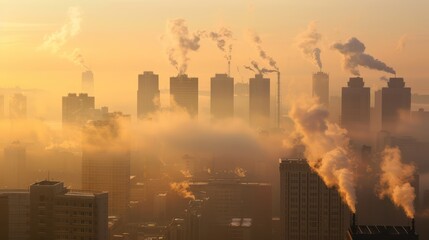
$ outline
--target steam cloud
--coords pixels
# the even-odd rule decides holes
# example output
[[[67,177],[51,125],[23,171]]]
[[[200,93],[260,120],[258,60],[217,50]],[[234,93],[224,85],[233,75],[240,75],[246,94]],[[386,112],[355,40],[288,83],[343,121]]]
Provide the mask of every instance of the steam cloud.
[[[58,55],[68,60],[77,65],[89,69],[85,64],[84,58],[79,48],[75,48],[72,52],[67,52],[63,50],[64,47],[70,39],[76,36],[80,32],[82,19],[81,18],[81,12],[79,8],[75,7],[71,7],[68,11],[68,22],[63,25],[61,29],[45,37],[44,41],[38,49],[49,51],[53,54]]]
[[[311,168],[315,170],[328,187],[337,187],[343,199],[347,204],[352,212],[356,212],[356,205],[355,178],[353,170],[353,161],[349,156],[349,152],[348,148],[349,142],[346,131],[335,124],[328,122],[328,111],[322,106],[312,100],[307,102],[303,101],[294,104],[289,114],[295,125],[296,133],[300,135],[302,144],[306,147],[305,155]]]
[[[379,197],[383,198],[387,196],[393,201],[396,206],[403,208],[408,218],[414,218],[415,212],[414,204],[413,204],[416,197],[414,187],[410,183],[413,179],[415,171],[415,167],[412,165],[405,164],[401,162],[401,152],[397,147],[393,148],[389,147],[386,147],[383,152],[382,158],[383,157],[382,161],[380,165],[382,173],[380,177],[380,190]]]
[[[181,182],[176,182],[170,183],[170,189],[174,191],[184,198],[189,199],[195,200],[195,196],[194,195],[189,189],[189,183],[185,181]]]
[[[271,67],[275,70],[271,70],[275,72],[279,71],[279,69],[276,62],[272,57],[268,55],[264,49],[262,47],[262,41],[260,37],[257,33],[253,32],[250,32],[251,38],[251,39],[256,46],[259,53],[259,55],[262,59],[267,61],[270,67]],[[264,73],[259,70],[257,70],[261,73]],[[253,63],[252,64],[253,66]]]
[[[308,58],[313,62],[320,68],[318,69],[322,69],[321,53],[321,49],[318,46],[321,39],[321,34],[317,31],[315,22],[310,22],[306,30],[300,34],[298,35],[297,40],[298,46],[302,51],[302,52],[306,58]]]
[[[169,46],[167,50],[168,57],[171,65],[175,67],[179,72],[179,74],[185,74],[187,70],[189,60],[188,53],[191,51],[197,51],[200,47],[200,39],[204,32],[198,32],[190,34],[188,28],[184,19],[175,19],[169,21],[167,25],[167,32],[166,34],[169,38]]]
[[[209,35],[210,38],[217,43],[217,47],[225,54],[225,58],[229,61],[231,61],[232,55],[231,56],[232,50],[232,45],[231,41],[233,36],[232,31],[226,28],[222,28],[217,32],[210,32]]]
[[[388,72],[386,73],[396,74],[395,70],[391,67],[388,66],[383,62],[377,59],[370,55],[365,53],[366,46],[360,41],[354,37],[350,39],[345,43],[335,43],[331,48],[338,50],[344,57],[344,68],[349,71],[354,75],[359,76],[360,74],[358,67],[360,66],[381,71]]]

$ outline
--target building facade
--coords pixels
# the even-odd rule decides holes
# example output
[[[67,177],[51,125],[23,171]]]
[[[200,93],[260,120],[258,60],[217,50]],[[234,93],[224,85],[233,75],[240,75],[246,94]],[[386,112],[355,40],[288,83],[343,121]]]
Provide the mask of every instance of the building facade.
[[[89,71],[82,72],[82,93],[85,93],[89,95],[94,95],[94,76],[92,71],[88,70]]]
[[[326,73],[322,72],[318,72],[313,74],[312,85],[312,95],[313,97],[318,99],[320,104],[321,104],[328,108],[329,106],[329,75]]]
[[[86,93],[82,93],[78,95],[70,92],[67,96],[62,97],[62,119],[63,125],[69,125],[82,126],[88,121],[94,119],[95,107],[95,97],[90,96]]]
[[[28,190],[0,190],[0,239],[9,240],[28,240],[30,236],[30,229],[29,225],[30,217],[29,209],[30,203],[30,199]]]
[[[170,77],[170,95],[171,107],[176,105],[181,108],[182,108],[186,111],[193,117],[199,116],[198,115],[198,78],[189,77],[185,74],[174,77]]]
[[[159,76],[150,71],[146,71],[142,74],[138,74],[138,80],[137,103],[137,114],[139,118],[144,118],[148,116],[148,114],[152,113],[160,109],[160,99],[159,80]]]
[[[250,124],[255,127],[262,128],[269,128],[270,122],[270,78],[264,78],[262,74],[256,74],[254,78],[250,78],[249,83],[249,116]]]
[[[411,88],[405,87],[405,83],[403,78],[390,78],[388,83],[388,87],[382,88],[382,126],[382,130],[388,131],[392,133],[396,133],[401,122],[401,121],[410,119],[411,103]]]
[[[211,78],[210,105],[211,114],[212,118],[217,119],[221,119],[232,118],[234,115],[234,79],[226,74],[217,74]]]

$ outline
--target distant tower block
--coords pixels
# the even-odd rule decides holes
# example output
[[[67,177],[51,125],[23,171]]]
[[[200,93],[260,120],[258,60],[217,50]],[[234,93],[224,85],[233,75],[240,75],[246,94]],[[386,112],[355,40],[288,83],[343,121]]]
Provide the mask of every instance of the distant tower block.
[[[241,119],[246,122],[250,121],[249,120],[249,83],[237,82],[234,87],[234,116]]]
[[[381,103],[382,107],[382,130],[388,131],[390,132],[395,133],[401,121],[409,118],[411,109],[411,88],[405,87],[405,83],[403,78],[396,78],[390,78],[388,83],[388,87],[382,88],[382,99]]]
[[[312,95],[314,97],[319,99],[319,102],[327,107],[329,107],[329,75],[326,73],[322,72],[318,72],[314,74],[313,74]]]
[[[4,102],[4,96],[2,95],[0,95],[0,119],[4,118],[5,113]]]
[[[154,112],[158,110],[160,106],[160,99],[159,80],[159,76],[150,71],[146,71],[142,74],[138,74],[138,80],[137,103],[137,114],[139,118],[144,118],[149,114]]]
[[[189,77],[185,74],[174,77],[170,77],[170,95],[171,105],[178,104],[176,105],[186,110],[191,116],[196,117],[198,114],[198,78],[193,78]]]
[[[226,74],[216,74],[215,77],[211,78],[211,104],[210,108],[211,110],[211,114],[214,119],[219,119],[232,118],[234,114],[234,79],[230,77]]]
[[[9,117],[12,119],[25,119],[27,116],[27,97],[22,94],[18,93],[14,95],[10,101],[9,110]]]
[[[262,128],[266,129],[269,128],[270,116],[270,78],[264,78],[262,74],[256,74],[255,77],[249,80],[249,112],[250,124],[255,127]]]
[[[94,95],[94,79],[93,72],[89,70],[88,71],[82,72],[82,92],[90,95]]]

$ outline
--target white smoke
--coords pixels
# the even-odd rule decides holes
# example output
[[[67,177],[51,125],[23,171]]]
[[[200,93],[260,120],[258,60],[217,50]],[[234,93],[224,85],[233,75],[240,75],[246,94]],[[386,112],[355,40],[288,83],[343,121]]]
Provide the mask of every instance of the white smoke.
[[[274,70],[278,71],[279,69],[276,62],[272,57],[268,55],[264,49],[262,47],[262,41],[260,37],[256,32],[251,31],[249,32],[252,42],[255,44],[258,51],[260,57],[264,60],[268,62],[269,66],[273,68]]]
[[[232,31],[226,28],[220,28],[219,31],[215,32],[210,32],[208,35],[212,40],[216,42],[217,46],[225,55],[224,57],[229,61],[231,61],[232,55],[232,38],[233,36]]]
[[[316,171],[328,187],[337,187],[343,199],[347,204],[352,212],[356,212],[356,205],[355,176],[353,171],[354,161],[350,156],[348,147],[349,143],[349,139],[346,131],[335,124],[328,122],[328,111],[324,107],[313,100],[295,102],[289,114],[294,123],[296,132],[301,136],[301,142],[305,147],[305,156],[311,168]]]
[[[380,188],[379,197],[383,198],[387,196],[391,199],[396,206],[401,207],[409,218],[414,218],[415,213],[414,202],[416,196],[414,187],[410,183],[413,179],[415,173],[415,169],[414,165],[404,164],[401,160],[401,151],[397,148],[386,147],[382,154],[382,160],[380,167],[382,172],[380,178]]]
[[[389,73],[396,74],[395,70],[391,67],[388,66],[383,62],[377,59],[370,55],[365,53],[366,46],[360,41],[354,37],[350,39],[345,43],[336,43],[331,47],[337,50],[343,55],[344,59],[344,68],[349,71],[354,75],[359,76],[360,74],[358,67],[360,66]]]
[[[297,36],[297,44],[306,58],[310,59],[310,61],[315,63],[319,68],[320,69],[322,69],[321,53],[321,49],[318,47],[319,43],[320,42],[322,37],[320,33],[318,32],[316,27],[316,23],[313,21],[314,22],[310,22],[306,30]]]

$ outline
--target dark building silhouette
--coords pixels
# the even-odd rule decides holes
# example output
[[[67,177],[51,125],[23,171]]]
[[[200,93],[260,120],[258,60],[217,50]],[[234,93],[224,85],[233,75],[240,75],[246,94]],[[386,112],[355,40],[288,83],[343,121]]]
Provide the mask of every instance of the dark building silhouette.
[[[194,117],[198,115],[198,78],[190,78],[185,74],[174,77],[170,77],[170,99],[172,107],[176,104],[180,107],[187,111],[190,115]]]
[[[4,96],[2,95],[0,95],[0,119],[3,119],[5,116],[5,109]]]
[[[15,141],[4,148],[4,155],[3,166],[0,171],[2,175],[3,181],[3,185],[8,188],[17,189],[26,188],[27,184],[26,183],[27,172],[26,171],[26,149],[24,145],[17,141]]]
[[[382,127],[382,89],[379,89],[374,92],[374,110],[372,115],[371,118],[373,118],[372,120],[373,128],[372,126],[372,131],[377,132],[381,131]]]
[[[10,119],[25,119],[27,116],[27,97],[20,93],[17,93],[12,96],[12,97],[9,104],[9,115]]]
[[[95,97],[90,96],[86,93],[82,93],[78,95],[70,92],[67,96],[62,97],[62,119],[63,125],[69,125],[82,126],[88,121],[94,119],[95,107]]]
[[[30,227],[30,239],[35,240],[74,239],[90,239],[103,240],[107,239],[108,232],[107,219],[108,218],[107,211],[108,204],[107,197],[107,193],[74,191],[65,188],[62,182],[44,180],[30,186],[30,219],[29,223]]]
[[[254,78],[250,78],[249,83],[249,114],[250,124],[255,127],[264,128],[268,128],[270,121],[270,78],[264,78],[262,74],[256,74]]]
[[[109,193],[109,215],[121,216],[126,213],[129,204],[130,184],[130,146],[128,132],[129,116],[118,113],[111,113],[105,120],[91,121],[85,127],[83,133],[84,138],[82,156],[82,189],[92,191],[105,191]]]
[[[205,201],[198,199],[189,201],[188,209],[187,207],[186,212],[185,221],[186,231],[186,240],[204,240],[207,233],[209,227],[207,224],[208,219],[207,210],[205,207]]]
[[[362,139],[366,137],[365,134],[369,134],[370,126],[370,87],[364,87],[364,82],[362,78],[358,77],[352,77],[348,83],[348,87],[342,87],[341,121],[341,125],[348,130],[352,138]]]
[[[82,91],[83,93],[87,93],[89,95],[94,95],[94,79],[93,72],[89,70],[88,71],[82,72]]]
[[[347,207],[343,202],[337,189],[333,188],[328,188],[323,181],[310,167],[305,159],[280,159],[280,208],[281,240],[298,239],[318,239],[341,240],[345,238],[347,232],[348,220],[350,216],[350,212]]]
[[[30,212],[29,214],[30,199],[28,190],[0,190],[0,239],[9,240],[13,239],[20,240],[28,240],[30,236],[29,231],[30,227],[29,226]]]
[[[318,72],[314,74],[313,73],[312,90],[312,96],[315,97],[319,99],[319,103],[323,104],[325,107],[329,107],[329,75],[326,73],[322,72]]]
[[[411,88],[405,87],[405,83],[403,78],[390,78],[388,83],[388,87],[382,88],[382,130],[388,131],[394,134],[398,129],[398,127],[402,119],[406,120],[410,118],[411,104]]]
[[[211,78],[211,97],[210,101],[211,115],[214,119],[219,119],[232,118],[234,115],[234,79],[230,77],[226,74],[216,74],[215,77]]]
[[[139,118],[144,118],[149,114],[159,110],[160,106],[160,99],[159,80],[159,76],[150,71],[146,71],[142,74],[138,74],[138,80],[137,103],[137,114]]]
[[[249,120],[249,83],[237,82],[234,87],[234,116],[241,119],[246,122],[250,121]]]

